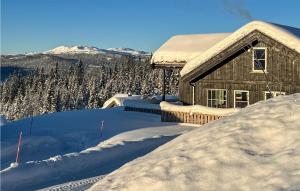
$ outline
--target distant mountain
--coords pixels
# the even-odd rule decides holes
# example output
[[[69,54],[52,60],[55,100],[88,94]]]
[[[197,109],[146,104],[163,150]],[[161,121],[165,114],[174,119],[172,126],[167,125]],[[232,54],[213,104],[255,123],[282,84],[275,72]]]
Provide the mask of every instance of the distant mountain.
[[[127,56],[137,59],[145,60],[149,58],[150,54],[144,51],[140,51],[128,48],[117,48],[101,49],[96,47],[90,46],[60,46],[53,49],[40,53],[37,52],[21,54],[11,55],[1,55],[1,81],[4,81],[12,73],[17,71],[24,75],[28,74],[30,71],[34,71],[38,68],[42,68],[47,71],[48,71],[55,67],[57,62],[62,71],[67,71],[73,64],[78,63],[80,59],[86,66],[88,71],[92,70],[96,67],[99,67],[105,65],[109,65],[109,67],[114,67],[115,64],[123,63],[126,62]]]
[[[104,53],[106,52],[102,52],[101,49],[97,48],[98,47],[84,46],[60,46],[53,49],[43,52],[45,54],[78,54],[84,53],[89,54],[93,54]]]
[[[114,54],[120,55],[118,54],[125,55],[132,55],[136,56],[141,55],[148,55],[150,54],[144,51],[140,51],[128,48],[117,48],[101,49],[96,47],[90,46],[60,46],[53,49],[43,52],[43,54],[50,54],[54,55],[67,54],[105,54],[116,55]]]
[[[138,55],[149,55],[150,53],[144,51],[140,51],[129,48],[110,48],[106,50],[110,51],[117,52],[125,54]]]

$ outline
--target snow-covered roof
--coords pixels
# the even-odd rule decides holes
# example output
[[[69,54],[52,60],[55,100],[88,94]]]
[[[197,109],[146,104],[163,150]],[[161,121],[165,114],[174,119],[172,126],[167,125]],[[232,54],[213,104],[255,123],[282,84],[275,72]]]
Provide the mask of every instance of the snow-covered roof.
[[[239,29],[219,42],[212,46],[203,53],[197,56],[188,62],[183,68],[180,73],[182,77],[195,69],[199,66],[227,48],[243,38],[252,32],[256,30],[268,36],[290,48],[294,50],[300,54],[300,29],[298,28],[271,23],[260,21],[252,21]]]
[[[130,96],[127,94],[117,94],[115,95],[106,101],[104,103],[102,109],[105,109],[110,108],[116,106],[124,106],[124,101],[127,100],[139,100],[143,98],[139,95],[134,95]]]
[[[178,35],[172,37],[167,41],[156,51],[154,53],[152,57],[151,63],[157,65],[162,64],[179,64],[183,65],[195,57],[202,54],[204,52],[218,42],[222,40],[231,33],[213,33],[211,34],[202,34],[182,35]]]

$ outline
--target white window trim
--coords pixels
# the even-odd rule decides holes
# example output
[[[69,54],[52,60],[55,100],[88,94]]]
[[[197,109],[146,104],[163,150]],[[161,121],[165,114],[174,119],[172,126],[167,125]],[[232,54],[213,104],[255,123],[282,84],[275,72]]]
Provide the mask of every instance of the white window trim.
[[[267,61],[268,52],[267,47],[253,47],[252,56],[252,73],[265,73],[263,72],[267,73],[267,63],[268,59]],[[254,50],[258,50],[256,49],[261,50],[265,50],[265,67],[264,71],[262,70],[255,70],[254,67],[255,63],[254,54]]]
[[[234,90],[234,108],[236,108],[236,98],[235,100],[236,96],[235,92],[236,94],[236,91],[244,92],[247,92],[247,106],[249,106],[249,96],[250,92],[246,90]]]
[[[228,90],[226,89],[211,89],[207,89],[207,107],[209,107],[208,104],[208,99],[209,101],[208,96],[209,95],[208,92],[210,90],[223,90],[224,91],[225,90],[226,92],[226,108],[228,108]]]
[[[271,91],[272,94],[274,98],[274,94],[279,93],[282,95],[286,95],[286,92],[276,91]],[[264,100],[268,100],[266,98],[268,97],[266,96],[268,92],[269,94],[270,92],[270,91],[264,91]],[[275,97],[276,97],[276,96],[275,95]]]

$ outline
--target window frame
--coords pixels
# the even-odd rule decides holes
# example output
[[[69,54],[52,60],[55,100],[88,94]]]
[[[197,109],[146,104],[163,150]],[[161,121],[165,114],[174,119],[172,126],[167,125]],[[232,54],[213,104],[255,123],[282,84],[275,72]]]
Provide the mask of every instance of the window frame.
[[[228,108],[228,90],[227,89],[207,89],[207,103],[207,107],[213,108],[217,108],[215,107],[210,107],[208,103],[209,103],[209,100],[217,100],[215,99],[209,99],[209,93],[208,92],[211,90],[212,90],[216,91],[221,90],[226,92],[226,101],[225,99],[226,103],[226,107],[224,108]]]
[[[263,72],[267,73],[267,63],[268,59],[267,58],[268,54],[267,47],[253,47],[252,56],[252,72],[255,73],[265,73]],[[255,50],[265,50],[265,68],[262,70],[263,69],[255,70]],[[264,59],[259,59],[262,60]]]
[[[277,93],[279,93],[281,95],[286,95],[286,92],[276,91],[271,91],[272,95],[272,96]],[[268,92],[269,93],[271,92],[269,91],[264,91],[264,100],[268,100],[266,98],[268,97],[266,96]],[[277,97],[276,95],[275,97]],[[279,96],[279,95],[278,94],[278,96]]]
[[[247,106],[245,107],[249,106],[249,103],[250,91],[246,90],[234,90],[234,108],[236,108],[236,91],[245,92],[247,92]]]

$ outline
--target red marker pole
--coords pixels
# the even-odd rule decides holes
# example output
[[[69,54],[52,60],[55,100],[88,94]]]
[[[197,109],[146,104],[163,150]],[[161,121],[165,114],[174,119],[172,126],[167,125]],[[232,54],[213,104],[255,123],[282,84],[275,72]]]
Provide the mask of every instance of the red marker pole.
[[[19,139],[17,152],[16,157],[16,163],[18,163],[18,160],[21,143],[22,137],[22,130],[20,133]]]

